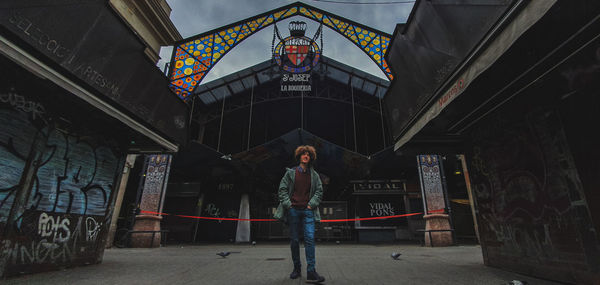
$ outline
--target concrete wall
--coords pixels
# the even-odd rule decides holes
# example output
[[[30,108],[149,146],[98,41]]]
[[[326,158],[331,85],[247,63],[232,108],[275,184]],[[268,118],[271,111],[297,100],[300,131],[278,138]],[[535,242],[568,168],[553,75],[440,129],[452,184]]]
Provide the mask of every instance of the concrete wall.
[[[600,279],[599,268],[599,246],[590,214],[589,208],[598,207],[598,201],[588,202],[569,146],[557,104],[543,105],[533,98],[517,101],[479,124],[471,134],[472,144],[468,156],[473,188],[477,204],[480,236],[485,264],[540,277],[572,283],[587,284]],[[549,94],[538,90],[538,94],[551,100]]]
[[[70,117],[62,111],[53,109],[34,96],[23,95],[16,91],[0,91],[0,277],[49,270],[83,264],[97,263],[101,261],[113,203],[113,194],[123,156],[114,151],[102,138],[89,132],[84,134],[61,127],[60,121],[77,122],[93,131],[93,126],[82,117]],[[48,92],[37,92],[41,98],[47,97]]]
[[[109,3],[124,21],[135,31],[137,36],[143,41],[146,46],[145,51],[146,54],[155,64],[159,59],[160,46],[170,45],[176,41],[183,39],[177,29],[171,21],[169,17],[171,12],[171,8],[165,0],[148,0],[144,1],[128,0],[110,0]]]

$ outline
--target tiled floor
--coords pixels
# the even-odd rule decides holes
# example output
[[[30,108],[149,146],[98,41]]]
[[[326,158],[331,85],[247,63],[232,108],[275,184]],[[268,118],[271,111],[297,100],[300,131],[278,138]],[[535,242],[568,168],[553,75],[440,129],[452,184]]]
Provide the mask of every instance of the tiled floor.
[[[73,268],[51,272],[23,276],[1,281],[5,284],[202,284],[305,284],[306,271],[302,273],[302,279],[290,280],[288,276],[292,269],[289,246],[283,243],[278,244],[240,245],[231,244],[170,246],[154,249],[110,249],[105,251],[104,259],[101,264]],[[550,282],[489,267],[483,265],[480,246],[457,246],[442,248],[429,248],[412,245],[317,244],[317,271],[326,278],[325,284],[497,284],[507,284],[512,280],[523,280],[531,284],[556,284]],[[222,251],[238,251],[225,258],[220,257],[215,254]],[[398,260],[393,260],[390,255],[393,251],[403,253]],[[302,249],[303,269],[305,269],[304,254]]]

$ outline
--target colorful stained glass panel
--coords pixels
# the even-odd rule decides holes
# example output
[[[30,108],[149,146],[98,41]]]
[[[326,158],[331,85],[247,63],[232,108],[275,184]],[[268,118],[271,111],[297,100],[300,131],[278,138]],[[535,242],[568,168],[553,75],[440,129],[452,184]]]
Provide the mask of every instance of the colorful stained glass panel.
[[[200,69],[206,70],[207,68],[201,64],[188,53],[179,48],[178,47],[174,61],[175,67],[171,75],[171,79],[178,79],[187,76],[191,75],[196,72]]]
[[[310,12],[314,15],[313,19],[315,19],[319,21],[321,21],[323,17],[323,14],[313,10],[310,10]]]
[[[172,83],[169,87],[179,98],[185,101],[188,99],[190,92],[187,91],[180,88],[174,83]]]
[[[287,11],[284,16],[284,18],[287,18],[298,13],[299,9],[298,7],[293,7]]]
[[[302,7],[299,9],[299,13],[302,15],[311,19],[315,19],[315,16],[310,12],[312,11],[310,11],[304,7]]]

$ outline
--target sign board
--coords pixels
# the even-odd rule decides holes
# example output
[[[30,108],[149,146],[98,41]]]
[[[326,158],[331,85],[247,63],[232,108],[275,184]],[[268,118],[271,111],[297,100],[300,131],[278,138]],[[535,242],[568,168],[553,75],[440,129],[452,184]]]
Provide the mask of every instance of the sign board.
[[[310,72],[318,63],[321,56],[321,49],[315,40],[322,35],[322,25],[317,31],[313,38],[306,37],[305,34],[307,26],[305,22],[299,21],[293,21],[289,23],[290,36],[282,39],[276,26],[273,35],[278,37],[280,41],[273,49],[273,57],[282,70],[281,87],[281,92],[310,92],[312,83]]]
[[[446,208],[445,193],[442,181],[443,175],[441,159],[440,155],[418,155],[417,158],[423,200],[424,206],[424,210],[428,213],[432,211],[438,210]]]
[[[402,192],[406,192],[405,181],[403,180],[354,180],[349,182],[352,184],[354,194],[355,193],[379,193]]]
[[[283,73],[281,80],[281,91],[288,92],[286,91],[290,91],[311,92],[312,88],[311,74],[291,74]]]
[[[356,216],[363,218],[378,217],[398,215],[405,213],[404,200],[403,195],[393,195],[384,195],[362,196],[358,197],[356,208]],[[370,220],[358,221],[356,224],[356,228],[365,227],[394,227],[408,224],[405,218],[395,218],[393,219]]]

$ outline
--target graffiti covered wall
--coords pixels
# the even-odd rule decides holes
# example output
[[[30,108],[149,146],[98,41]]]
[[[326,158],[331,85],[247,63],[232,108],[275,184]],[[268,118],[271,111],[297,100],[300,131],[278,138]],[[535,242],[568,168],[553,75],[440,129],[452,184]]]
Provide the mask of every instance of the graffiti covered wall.
[[[52,109],[35,97],[21,94],[17,90],[0,90],[0,276],[9,276],[17,274],[42,271],[82,264],[97,263],[101,261],[112,208],[112,196],[122,157],[98,135],[83,134],[61,125],[60,120],[79,121],[83,129],[94,129],[90,123]]]
[[[573,159],[566,140],[560,117],[554,109],[545,106],[527,110],[507,109],[482,123],[471,134],[472,146],[468,155],[472,182],[478,209],[478,217],[483,255],[486,264],[528,274],[571,283],[584,283],[597,266],[597,242],[593,237],[588,207]]]

